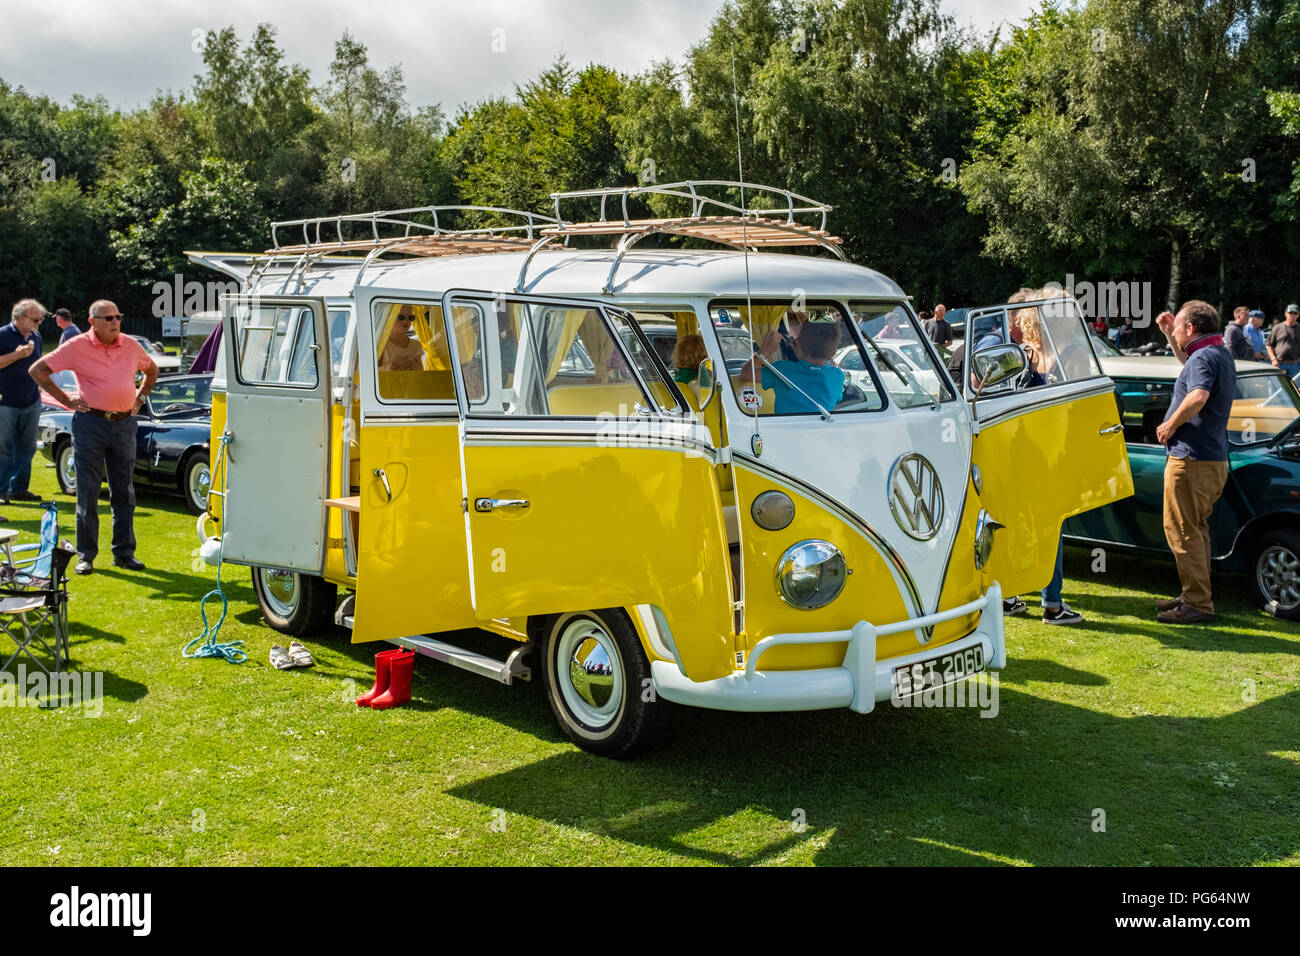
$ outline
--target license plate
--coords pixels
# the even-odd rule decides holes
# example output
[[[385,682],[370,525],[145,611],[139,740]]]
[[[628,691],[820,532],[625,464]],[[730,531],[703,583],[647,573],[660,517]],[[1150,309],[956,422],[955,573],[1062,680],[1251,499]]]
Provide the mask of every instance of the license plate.
[[[892,675],[893,685],[900,697],[919,693],[929,688],[947,685],[984,671],[985,667],[984,651],[980,643],[960,651],[956,651],[895,668]]]

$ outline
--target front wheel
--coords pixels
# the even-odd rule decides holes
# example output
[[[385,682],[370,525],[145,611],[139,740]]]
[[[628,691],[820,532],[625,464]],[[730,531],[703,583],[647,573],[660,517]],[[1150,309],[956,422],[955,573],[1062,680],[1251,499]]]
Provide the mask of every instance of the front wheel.
[[[256,598],[263,617],[274,630],[293,636],[301,636],[321,630],[330,623],[337,596],[337,587],[316,576],[275,568],[253,567],[251,571]]]
[[[73,447],[70,438],[63,438],[56,447],[54,460],[57,479],[62,493],[76,496],[76,471]]]
[[[650,746],[660,737],[666,725],[668,703],[656,700],[649,664],[634,629],[625,612],[617,608],[558,615],[548,623],[541,645],[543,681],[549,702],[562,730],[577,746],[602,756],[619,757]]]
[[[1259,538],[1252,563],[1253,579],[1257,596],[1268,612],[1279,618],[1292,621],[1300,620],[1300,534],[1290,528],[1266,533]]]
[[[181,475],[181,490],[190,511],[196,515],[206,512],[210,487],[210,472],[207,452],[200,451],[195,453],[187,460]]]

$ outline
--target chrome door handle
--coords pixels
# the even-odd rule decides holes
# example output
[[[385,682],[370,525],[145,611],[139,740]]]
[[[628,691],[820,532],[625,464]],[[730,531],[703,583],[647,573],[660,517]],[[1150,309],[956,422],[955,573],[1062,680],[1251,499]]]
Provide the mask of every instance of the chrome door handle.
[[[530,502],[525,499],[501,499],[484,497],[475,499],[474,506],[476,512],[485,513],[500,509],[513,508],[524,510],[530,508]]]
[[[392,502],[392,494],[390,485],[384,468],[376,468],[373,472],[374,476],[380,479],[383,485],[389,502]]]
[[[1116,424],[1116,425],[1099,430],[1099,435],[1104,435],[1118,433],[1123,430],[1122,424]]]

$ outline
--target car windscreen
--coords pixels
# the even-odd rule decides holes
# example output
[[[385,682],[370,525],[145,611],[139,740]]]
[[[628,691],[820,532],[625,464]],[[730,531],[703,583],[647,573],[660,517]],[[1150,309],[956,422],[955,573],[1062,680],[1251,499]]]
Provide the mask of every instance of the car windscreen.
[[[851,302],[850,307],[856,324],[867,346],[867,354],[892,400],[903,408],[914,407],[953,400],[955,396],[944,375],[924,344],[924,333],[916,319],[900,304]]]
[[[1294,383],[1284,375],[1270,374],[1238,375],[1234,399],[1231,406],[1228,424],[1228,438],[1235,444],[1248,444],[1270,441],[1287,429],[1300,415],[1300,396]]]

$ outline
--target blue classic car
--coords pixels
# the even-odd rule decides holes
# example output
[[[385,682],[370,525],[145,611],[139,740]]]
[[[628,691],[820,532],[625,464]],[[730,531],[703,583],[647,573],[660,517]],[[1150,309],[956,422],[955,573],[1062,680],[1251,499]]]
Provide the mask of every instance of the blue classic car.
[[[197,515],[206,509],[210,481],[209,464],[209,437],[211,413],[210,374],[160,377],[138,416],[137,455],[134,477],[136,485],[181,494],[190,510]],[[54,463],[60,487],[66,493],[75,495],[76,483],[70,428],[72,411],[48,407],[41,414],[38,445],[45,457]]]
[[[1246,573],[1262,606],[1280,618],[1300,621],[1300,426],[1300,391],[1281,371],[1261,362],[1237,361],[1237,392],[1229,421],[1230,456],[1228,481],[1209,521],[1214,568]],[[1168,411],[1180,364],[1172,357],[1129,357],[1099,345],[1103,369],[1114,381],[1134,484],[1134,496],[1068,519],[1063,528],[1067,542],[1085,546],[1101,545],[1172,559],[1163,532],[1163,473],[1167,452],[1154,433]]]

